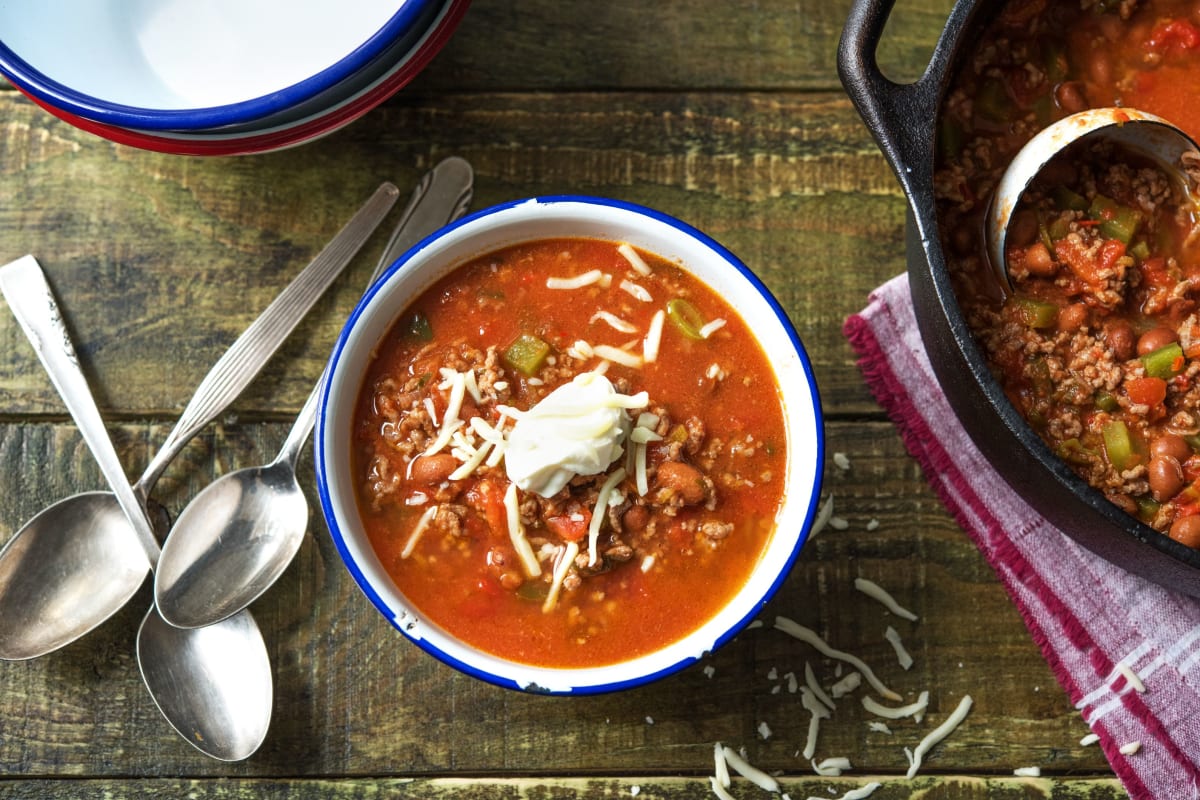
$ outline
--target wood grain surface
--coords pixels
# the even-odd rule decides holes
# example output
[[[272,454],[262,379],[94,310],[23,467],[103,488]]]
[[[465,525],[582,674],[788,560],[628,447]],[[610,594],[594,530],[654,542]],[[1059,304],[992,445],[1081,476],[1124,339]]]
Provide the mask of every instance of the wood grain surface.
[[[129,475],[140,473],[211,364],[383,179],[408,190],[420,173],[446,155],[462,155],[476,170],[475,208],[544,192],[597,194],[650,205],[703,229],[740,256],[787,308],[813,363],[824,405],[828,451],[846,454],[850,467],[826,466],[824,488],[848,526],[816,536],[756,627],[683,673],[632,691],[578,699],[527,695],[487,685],[444,666],[409,644],[367,602],[342,566],[316,505],[310,456],[299,467],[313,510],[309,536],[284,579],[254,606],[275,670],[275,712],[267,741],[251,759],[230,765],[203,757],[170,729],[145,691],[134,659],[134,633],[150,601],[149,586],[102,628],[54,655],[0,666],[0,797],[511,798],[709,798],[715,742],[743,749],[754,765],[779,774],[790,798],[832,797],[876,779],[883,783],[872,798],[1113,798],[1124,796],[1098,748],[1078,744],[1086,730],[984,559],[943,509],[864,385],[840,329],[874,286],[903,270],[904,203],[892,174],[837,83],[834,52],[849,2],[568,2],[476,0],[447,48],[409,88],[350,127],[297,149],[243,158],[190,158],[144,152],[104,141],[58,121],[12,90],[0,91],[0,262],[33,252],[48,274]],[[273,458],[382,249],[383,233],[374,238],[231,410],[194,440],[161,480],[155,495],[175,512],[216,475]],[[0,541],[55,499],[104,483],[12,317],[0,312]],[[869,662],[907,699],[930,690],[928,718],[894,723],[890,735],[868,729],[869,716],[852,696],[822,726],[816,757],[849,756],[854,769],[841,778],[819,778],[801,755],[809,719],[788,681],[809,666],[828,684],[836,663],[771,627],[775,615],[788,615]],[[944,21],[948,0],[904,0],[880,56],[898,81],[918,76]],[[907,782],[905,753],[968,692],[976,702],[966,722],[928,757],[919,777]],[[859,575],[880,583],[921,618],[899,621],[852,586]],[[882,633],[895,625],[917,663],[904,672]],[[737,798],[770,797],[742,779],[732,787]],[[1042,779],[1014,778],[1014,768],[1040,766]]]

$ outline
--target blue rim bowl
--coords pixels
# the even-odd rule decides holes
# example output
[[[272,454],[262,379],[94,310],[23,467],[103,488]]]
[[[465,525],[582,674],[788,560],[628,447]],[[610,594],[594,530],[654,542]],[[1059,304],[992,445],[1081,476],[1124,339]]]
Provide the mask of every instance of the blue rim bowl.
[[[61,68],[46,64],[44,58],[30,60],[27,42],[17,44],[12,25],[4,26],[4,13],[0,10],[0,71],[17,87],[46,104],[80,117],[109,125],[149,131],[202,131],[249,123],[287,111],[333,89],[386,54],[397,40],[409,37],[424,19],[428,21],[430,8],[440,5],[440,0],[402,0],[402,4],[384,24],[331,64],[259,96],[216,105],[172,108],[142,106],[108,97],[64,83]],[[80,46],[74,39],[88,33],[75,31],[61,49],[86,58],[100,48]],[[62,10],[52,3],[42,10],[51,13],[44,36],[64,27]],[[156,9],[153,0],[144,0],[149,12]],[[32,16],[23,8],[18,17],[27,20]],[[151,74],[153,70],[131,71],[138,74]]]
[[[721,647],[752,621],[783,583],[808,536],[817,511],[824,454],[823,422],[819,396],[810,361],[786,313],[760,280],[728,250],[693,227],[653,209],[614,200],[580,196],[554,196],[517,201],[486,209],[447,227],[420,242],[393,263],[353,310],[334,347],[320,400],[314,445],[317,487],[327,525],[344,564],[370,602],[413,643],[445,663],[486,682],[518,690],[566,695],[602,693],[635,687],[679,671]],[[524,241],[559,237],[584,237],[626,242],[675,261],[721,294],[749,322],[776,373],[787,431],[789,464],[774,536],[745,585],[724,608],[695,632],[652,653],[614,664],[587,668],[551,668],[513,662],[473,648],[421,616],[390,579],[368,541],[359,518],[350,461],[351,423],[362,380],[375,348],[410,302],[448,272],[475,256]]]

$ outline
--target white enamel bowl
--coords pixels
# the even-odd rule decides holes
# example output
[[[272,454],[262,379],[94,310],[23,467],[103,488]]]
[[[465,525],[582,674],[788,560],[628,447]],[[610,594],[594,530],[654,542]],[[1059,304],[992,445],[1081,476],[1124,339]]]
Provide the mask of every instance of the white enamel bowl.
[[[302,0],[282,4],[257,0],[125,0],[59,0],[49,3],[0,3],[0,67],[22,91],[65,113],[103,124],[146,131],[200,131],[250,123],[290,113],[362,71],[428,22],[428,12],[439,0]]]
[[[374,63],[314,99],[292,110],[294,118],[283,112],[258,122],[261,127],[250,124],[201,131],[143,130],[123,127],[81,117],[49,103],[27,91],[29,97],[48,112],[79,128],[118,143],[158,152],[186,155],[224,156],[266,152],[294,146],[324,136],[349,124],[407,85],[441,49],[453,33],[469,5],[469,0],[440,0],[433,8],[426,28],[416,32],[415,38],[406,38],[380,58],[384,63]]]
[[[758,614],[787,576],[812,526],[818,502],[824,445],[819,395],[808,358],[784,311],[754,274],[724,247],[684,223],[650,209],[616,201],[585,197],[548,197],[520,201],[487,209],[436,233],[399,258],[353,311],[333,351],[321,401],[315,440],[317,484],[324,515],[343,562],[366,596],[397,629],[427,652],[470,675],[509,688],[559,694],[586,694],[629,688],[678,671],[727,642]],[[677,262],[723,296],[750,324],[775,371],[781,392],[790,458],[776,532],[743,589],[702,628],[656,652],[616,664],[592,668],[554,669],[516,663],[481,652],[421,617],[389,578],[370,544],[359,519],[350,464],[351,421],[362,380],[377,344],[412,300],[445,274],[475,256],[523,241],[554,237],[585,237],[627,242]]]

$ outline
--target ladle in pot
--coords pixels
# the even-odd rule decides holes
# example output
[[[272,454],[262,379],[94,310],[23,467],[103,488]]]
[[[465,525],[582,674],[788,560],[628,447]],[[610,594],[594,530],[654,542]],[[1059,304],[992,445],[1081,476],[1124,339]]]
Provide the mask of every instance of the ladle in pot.
[[[1110,107],[1086,110],[1061,119],[1039,132],[1019,151],[1005,171],[992,197],[985,222],[987,253],[994,274],[1005,291],[1009,294],[1014,290],[1008,268],[1005,247],[1011,221],[1025,191],[1048,163],[1066,148],[1085,138],[1106,139],[1158,162],[1168,174],[1178,176],[1188,196],[1196,196],[1195,181],[1192,176],[1200,166],[1200,148],[1185,132],[1161,117],[1134,109]]]

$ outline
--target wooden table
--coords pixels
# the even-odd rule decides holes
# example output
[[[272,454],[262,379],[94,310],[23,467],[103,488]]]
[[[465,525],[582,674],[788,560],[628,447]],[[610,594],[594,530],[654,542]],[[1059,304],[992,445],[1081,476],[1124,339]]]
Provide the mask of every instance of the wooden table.
[[[282,581],[254,606],[275,670],[275,716],[264,746],[245,763],[219,763],[199,754],[167,726],[143,687],[134,658],[134,632],[151,596],[148,585],[123,612],[86,638],[48,657],[0,667],[0,797],[172,797],[709,798],[715,741],[744,749],[753,765],[781,774],[790,797],[829,796],[880,779],[874,798],[1110,798],[1124,795],[1098,748],[1078,746],[1086,730],[984,559],[941,506],[862,381],[840,327],[874,286],[903,270],[904,205],[898,186],[835,78],[835,50],[849,0],[761,0],[755,3],[534,0],[476,0],[451,43],[409,89],[341,132],[294,150],[237,159],[183,158],[116,146],[59,122],[11,90],[0,91],[0,261],[34,253],[47,271],[129,475],[139,474],[213,361],[384,178],[407,190],[422,171],[451,153],[466,157],[476,169],[476,207],[539,193],[592,193],[652,205],[712,234],[760,274],[788,310],[811,356],[823,397],[829,451],[847,454],[850,469],[827,465],[824,485],[849,527],[816,536],[764,617],[785,613],[878,665],[907,697],[931,690],[930,719],[942,720],[965,692],[976,699],[969,718],[909,782],[904,753],[930,727],[895,722],[892,736],[872,731],[858,702],[845,702],[822,728],[818,756],[848,756],[855,769],[840,779],[820,778],[801,756],[809,716],[787,687],[786,672],[832,675],[833,663],[769,627],[747,631],[701,665],[636,691],[578,699],[526,695],[477,682],[427,657],[392,628],[352,584],[315,510],[308,540]],[[273,457],[383,246],[377,235],[228,414],[197,437],[160,482],[157,494],[174,512],[216,475]],[[49,502],[104,483],[10,314],[0,313],[0,532],[5,538]],[[917,76],[944,21],[950,0],[903,0],[881,57],[898,80]],[[858,575],[877,581],[921,617],[901,631],[917,665],[903,673],[881,634],[888,618],[852,584]],[[739,798],[768,796],[743,780],[732,789]],[[1043,780],[1014,778],[1013,769],[1035,765]],[[311,458],[304,456],[300,480],[313,485]]]

